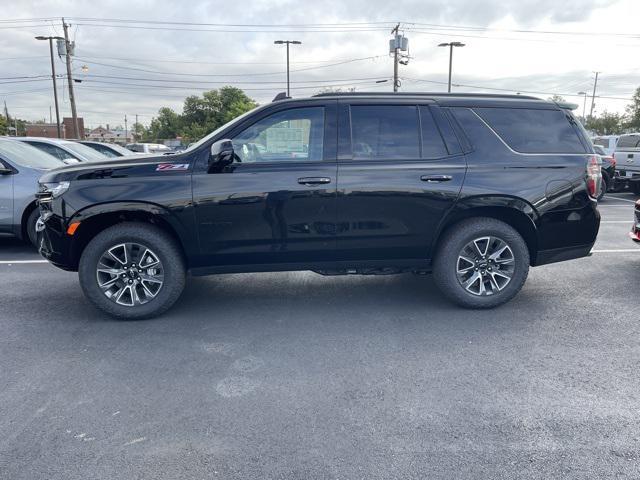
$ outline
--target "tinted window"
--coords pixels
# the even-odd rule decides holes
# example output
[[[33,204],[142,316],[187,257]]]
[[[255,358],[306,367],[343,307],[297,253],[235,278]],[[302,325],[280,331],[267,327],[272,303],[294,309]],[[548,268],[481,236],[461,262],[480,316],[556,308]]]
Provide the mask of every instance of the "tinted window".
[[[61,160],[69,159],[71,158],[75,158],[74,156],[62,149],[54,145],[46,143],[36,142],[26,142],[53,156]]]
[[[351,106],[352,151],[354,159],[382,159],[419,158],[419,135],[417,106]]]
[[[585,147],[582,143],[575,128],[570,122],[570,118],[561,110],[552,110],[504,108],[475,108],[475,112],[483,118],[490,126],[513,150],[523,153],[586,153]]]
[[[103,146],[104,145],[90,144],[84,144],[91,148],[99,152],[107,157],[112,158],[119,156],[117,153],[107,147]]]
[[[444,144],[442,137],[431,112],[428,107],[420,107],[421,132],[422,136],[422,158],[439,158],[447,155],[447,151]]]
[[[66,148],[70,150],[80,156],[85,160],[90,161],[104,161],[107,157],[95,150],[85,145],[73,142],[65,142],[64,144]]]
[[[311,107],[294,109],[278,112],[260,120],[243,131],[232,139],[235,152],[244,163],[295,160],[319,161],[323,159],[324,113],[324,107]]]
[[[597,138],[593,140],[594,145],[598,145],[604,147],[608,147],[609,145],[609,140],[606,138]]]
[[[624,136],[621,136],[618,141],[616,148],[616,150],[620,150],[626,148],[638,148],[640,141],[640,135],[628,135]]]

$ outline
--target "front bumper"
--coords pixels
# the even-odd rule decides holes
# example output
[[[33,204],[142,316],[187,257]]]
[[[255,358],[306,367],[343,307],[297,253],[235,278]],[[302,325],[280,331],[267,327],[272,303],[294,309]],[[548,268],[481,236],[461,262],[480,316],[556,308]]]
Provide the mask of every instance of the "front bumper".
[[[77,264],[72,261],[72,246],[71,237],[66,234],[63,220],[59,217],[48,211],[41,209],[41,216],[36,225],[36,230],[38,242],[38,247],[40,255],[57,267],[69,271],[77,271]]]

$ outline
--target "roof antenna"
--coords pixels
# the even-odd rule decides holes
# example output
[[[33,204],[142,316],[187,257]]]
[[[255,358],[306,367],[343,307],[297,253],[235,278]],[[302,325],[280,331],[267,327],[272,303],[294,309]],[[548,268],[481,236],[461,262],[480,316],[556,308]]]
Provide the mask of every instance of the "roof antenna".
[[[289,99],[292,97],[287,96],[286,92],[281,92],[277,94],[272,101],[273,102],[279,101],[282,100]]]

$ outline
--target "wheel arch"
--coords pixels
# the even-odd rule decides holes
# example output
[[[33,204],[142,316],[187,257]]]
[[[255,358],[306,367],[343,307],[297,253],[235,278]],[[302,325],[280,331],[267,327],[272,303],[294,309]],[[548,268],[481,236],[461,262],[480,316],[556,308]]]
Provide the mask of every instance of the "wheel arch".
[[[481,217],[487,217],[502,221],[514,228],[523,238],[529,251],[530,265],[535,265],[539,244],[538,237],[537,224],[539,216],[533,207],[527,202],[518,198],[503,196],[484,196],[460,200],[442,221],[439,227],[434,247],[431,251],[436,252],[440,241],[448,230],[465,219]]]
[[[70,218],[69,223],[81,222],[74,233],[71,248],[71,256],[76,267],[83,252],[90,240],[103,230],[119,223],[132,222],[150,223],[157,226],[170,235],[179,247],[187,265],[191,246],[188,241],[187,228],[169,211],[160,205],[143,202],[128,203],[114,202],[91,207],[79,211]]]

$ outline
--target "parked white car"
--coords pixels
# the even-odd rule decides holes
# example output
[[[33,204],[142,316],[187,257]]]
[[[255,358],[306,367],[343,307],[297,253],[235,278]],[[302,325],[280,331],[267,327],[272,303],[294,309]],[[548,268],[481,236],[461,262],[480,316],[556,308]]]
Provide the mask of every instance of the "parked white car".
[[[635,194],[640,194],[640,132],[620,135],[615,149],[614,156],[616,163],[616,168],[619,173],[619,179],[628,182],[630,188]]]
[[[597,145],[602,147],[607,155],[613,155],[618,141],[619,137],[618,135],[605,135],[603,136],[597,136],[592,139],[593,144]]]
[[[108,157],[85,145],[70,140],[46,138],[42,137],[12,137],[16,140],[29,144],[59,159],[66,163],[85,162],[95,162],[107,160]]]
[[[131,144],[127,144],[125,147],[133,152],[143,154],[166,154],[175,153],[172,149],[163,144],[149,143],[135,143]]]

